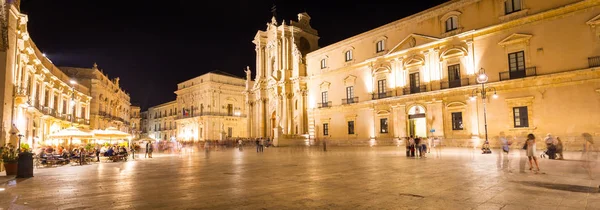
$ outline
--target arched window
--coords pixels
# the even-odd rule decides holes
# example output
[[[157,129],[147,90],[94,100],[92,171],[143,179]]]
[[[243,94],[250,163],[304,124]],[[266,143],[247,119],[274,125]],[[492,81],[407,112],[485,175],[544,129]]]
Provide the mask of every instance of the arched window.
[[[327,68],[327,61],[324,57],[321,61],[321,69],[323,69]]]
[[[349,50],[345,52],[345,61],[347,62],[353,60],[353,55],[352,50]]]
[[[449,17],[445,22],[445,24],[446,32],[452,31],[457,29],[458,27],[458,17],[456,16],[451,16],[453,17]]]

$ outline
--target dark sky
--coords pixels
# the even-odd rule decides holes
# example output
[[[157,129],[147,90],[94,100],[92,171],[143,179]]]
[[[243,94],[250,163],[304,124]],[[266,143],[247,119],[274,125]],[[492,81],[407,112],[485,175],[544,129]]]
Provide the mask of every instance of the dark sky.
[[[297,14],[305,11],[312,17],[311,24],[320,34],[319,46],[323,47],[442,3],[448,0],[423,0],[413,4],[408,1],[399,1],[395,4],[380,0],[360,1],[345,0],[341,1],[307,0],[303,1],[243,0],[238,1],[176,0],[153,1],[147,0],[123,0],[119,1],[97,0],[22,0],[21,11],[29,16],[28,29],[33,40],[42,51],[58,66],[91,67],[95,61],[111,78],[120,77],[122,86],[131,96],[132,104],[142,105],[143,109],[175,99],[176,84],[216,69],[242,76],[245,65],[255,69],[255,52],[252,40],[257,31],[265,29],[272,16],[271,6],[276,3],[278,20],[297,20]]]

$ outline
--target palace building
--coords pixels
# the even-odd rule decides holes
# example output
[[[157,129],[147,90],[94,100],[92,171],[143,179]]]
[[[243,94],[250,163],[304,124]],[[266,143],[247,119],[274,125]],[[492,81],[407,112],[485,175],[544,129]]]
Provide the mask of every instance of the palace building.
[[[142,126],[143,136],[156,140],[186,141],[223,140],[223,139],[239,137],[247,137],[247,119],[245,114],[245,99],[242,93],[245,89],[247,81],[238,77],[222,71],[215,70],[192,79],[179,83],[175,92],[177,96],[176,100],[151,107],[146,111],[142,113]]]
[[[6,143],[19,144],[14,138],[9,140],[10,132],[20,137],[21,143],[27,143],[33,148],[47,142],[49,135],[63,129],[74,126],[84,130],[103,129],[111,126],[118,127],[123,131],[130,132],[129,125],[130,100],[129,95],[120,88],[118,78],[111,80],[95,66],[91,69],[66,67],[57,67],[52,62],[43,52],[38,49],[30,36],[27,28],[28,16],[20,12],[19,7],[20,1],[0,1],[0,62],[0,101],[1,117],[2,123],[0,129],[0,146]]]
[[[60,67],[61,70],[76,80],[81,84],[87,87],[91,90],[91,95],[93,99],[91,105],[91,126],[95,129],[105,129],[109,127],[114,127],[124,132],[131,133],[130,124],[130,115],[131,109],[130,96],[120,86],[120,78],[111,79],[98,68],[97,64],[94,64],[92,68]]]
[[[307,140],[324,140],[336,144],[397,144],[409,136],[440,137],[447,146],[480,146],[487,136],[493,146],[501,136],[520,141],[530,132],[541,138],[548,133],[561,137],[567,149],[577,149],[582,142],[582,134],[600,135],[600,1],[586,0],[452,0],[440,5],[324,47],[317,47],[317,31],[310,26],[310,16],[305,13],[298,14],[298,21],[278,22],[274,18],[264,31],[259,31],[255,37],[257,63],[254,84],[246,89],[250,136],[274,138],[274,143],[281,145],[303,143]]]
[[[0,93],[2,113],[2,122],[0,144],[9,143],[17,146],[17,142],[8,142],[10,132],[15,132],[21,135],[21,142],[33,146],[47,140],[47,136],[52,133],[68,127],[75,126],[90,130],[90,115],[91,93],[90,89],[74,81],[53,64],[36,46],[29,35],[27,28],[28,17],[20,13],[18,0],[10,3],[2,1],[3,7],[1,17],[1,27],[2,39],[0,43],[0,65],[3,66],[0,76],[2,84]],[[13,125],[17,130],[13,131]]]

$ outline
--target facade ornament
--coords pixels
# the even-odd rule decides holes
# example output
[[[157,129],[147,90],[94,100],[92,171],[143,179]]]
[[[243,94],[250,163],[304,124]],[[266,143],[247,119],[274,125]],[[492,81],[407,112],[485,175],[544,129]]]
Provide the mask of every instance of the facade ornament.
[[[249,82],[251,79],[251,71],[249,67],[250,66],[247,66],[245,71],[246,75],[246,78]]]

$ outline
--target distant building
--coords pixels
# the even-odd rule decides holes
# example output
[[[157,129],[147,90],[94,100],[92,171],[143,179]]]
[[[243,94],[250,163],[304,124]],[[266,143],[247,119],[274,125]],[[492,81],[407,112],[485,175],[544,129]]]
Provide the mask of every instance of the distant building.
[[[186,81],[179,83],[176,92],[177,100],[151,107],[147,111],[143,112],[142,121],[145,131],[145,136],[157,140],[199,141],[210,140],[218,140],[239,137],[246,137],[247,127],[246,111],[244,105],[245,101],[242,91],[244,91],[246,81],[243,79],[222,71],[213,71]]]
[[[120,87],[120,79],[118,78],[111,79],[100,70],[95,63],[92,68],[60,67],[60,68],[65,74],[70,75],[79,83],[91,90],[92,101],[91,106],[91,129],[105,129],[108,127],[115,127],[124,132],[131,133],[130,126],[130,117],[131,107],[130,96]]]
[[[138,106],[133,106],[132,104],[130,114],[130,128],[132,136],[132,139],[135,140],[140,139],[141,131],[141,112],[140,114],[141,108]]]

